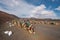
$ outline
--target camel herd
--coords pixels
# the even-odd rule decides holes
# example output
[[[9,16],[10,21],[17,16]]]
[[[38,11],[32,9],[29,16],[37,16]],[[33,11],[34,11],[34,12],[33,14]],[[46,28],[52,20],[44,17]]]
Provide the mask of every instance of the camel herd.
[[[6,22],[8,23],[10,27],[13,26],[19,27],[23,28],[31,33],[34,32],[35,34],[34,29],[33,25],[37,24],[41,24],[54,25],[59,25],[60,23],[59,22],[51,21],[41,21],[29,20],[22,20],[18,19],[20,20],[14,20]],[[30,23],[27,23],[28,22]]]
[[[27,30],[29,33],[34,33],[35,35],[34,28],[31,23],[28,21],[27,22],[24,21],[20,21],[20,20],[12,20],[12,21],[9,21],[7,22],[8,24],[11,27],[11,26],[16,26],[16,27],[19,27],[24,29]],[[28,23],[27,23],[28,22]]]
[[[60,23],[55,21],[36,21],[32,20],[34,21],[29,21],[33,24],[42,24],[53,25],[60,25]]]
[[[60,25],[60,23],[55,21],[41,21],[29,20],[22,20],[18,19],[20,20],[13,20],[9,22],[10,26],[12,25],[13,26],[17,26],[22,28],[23,27],[27,26],[28,25],[24,23],[29,22],[31,24],[29,25],[30,27],[33,23],[33,25],[36,24],[42,24],[53,25]]]

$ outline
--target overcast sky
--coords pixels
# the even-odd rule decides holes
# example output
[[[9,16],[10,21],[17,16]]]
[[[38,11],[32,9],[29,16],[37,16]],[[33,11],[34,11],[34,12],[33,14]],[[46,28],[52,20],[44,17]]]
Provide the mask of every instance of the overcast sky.
[[[3,11],[7,12],[11,14],[17,15],[19,17],[23,17],[26,18],[24,17],[31,18],[29,17],[42,18],[49,18],[58,19],[56,18],[60,19],[60,0],[0,0],[0,10]]]

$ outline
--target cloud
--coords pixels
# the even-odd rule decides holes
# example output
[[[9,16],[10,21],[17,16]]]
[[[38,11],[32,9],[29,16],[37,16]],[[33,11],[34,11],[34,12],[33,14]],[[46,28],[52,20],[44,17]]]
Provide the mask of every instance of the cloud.
[[[52,10],[46,10],[46,6],[44,4],[40,4],[42,5],[35,7],[32,11],[32,15],[31,13],[30,17],[41,18],[53,18],[51,19],[57,18],[57,17],[54,11]]]
[[[5,11],[11,14],[17,15],[19,17],[28,17],[29,19],[29,17],[42,18],[56,18],[57,17],[54,11],[52,10],[53,11],[49,10],[46,10],[46,6],[44,4],[38,5],[40,6],[35,6],[31,4],[29,4],[23,0],[1,0],[0,3],[4,3],[2,4],[6,5],[6,9],[4,9],[5,6],[2,8],[1,9],[2,5],[0,5],[1,6],[0,9],[1,10]],[[9,10],[6,10],[7,9]]]
[[[60,12],[60,7],[59,5],[56,9],[55,7],[55,10],[59,10]]]
[[[6,8],[7,9],[4,9],[5,6],[2,8],[0,10],[3,10],[9,12],[11,14],[17,15],[17,16],[21,17],[25,17],[30,16],[28,15],[32,12],[30,12],[35,6],[29,4],[22,0],[4,0],[6,1],[2,0],[1,1],[0,3],[4,3],[2,4],[6,5]],[[22,16],[22,15],[26,15],[27,16]],[[0,5],[1,7],[3,6],[1,5]],[[10,10],[5,10],[8,9]],[[8,7],[9,7],[10,8],[8,8]]]
[[[12,0],[12,2],[11,6],[19,5],[19,1],[15,0]]]
[[[32,13],[37,13],[35,12],[40,11],[44,10],[45,7],[46,9],[45,5],[41,4],[40,6],[36,7],[32,10]]]

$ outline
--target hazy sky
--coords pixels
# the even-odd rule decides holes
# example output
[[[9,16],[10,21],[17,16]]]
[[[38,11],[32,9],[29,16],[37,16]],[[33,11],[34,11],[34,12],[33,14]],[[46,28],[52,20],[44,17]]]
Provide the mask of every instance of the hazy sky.
[[[59,18],[60,20],[60,0],[0,0],[0,10],[3,11],[7,12],[11,14],[17,15],[19,17],[28,17],[29,19],[29,17],[42,18],[54,18],[52,19],[57,18]]]

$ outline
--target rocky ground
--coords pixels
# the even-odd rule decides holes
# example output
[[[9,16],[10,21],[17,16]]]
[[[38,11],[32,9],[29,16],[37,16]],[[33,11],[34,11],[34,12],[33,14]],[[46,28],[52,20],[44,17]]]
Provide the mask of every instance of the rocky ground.
[[[36,34],[35,32],[35,34],[31,34],[27,31],[20,27],[15,26],[9,27],[9,24],[8,26],[5,22],[4,25],[0,26],[0,40],[60,40],[60,26],[54,25],[46,25],[40,24],[42,25],[36,24],[34,26]],[[6,31],[12,31],[12,32],[11,36],[8,35],[4,33]]]

